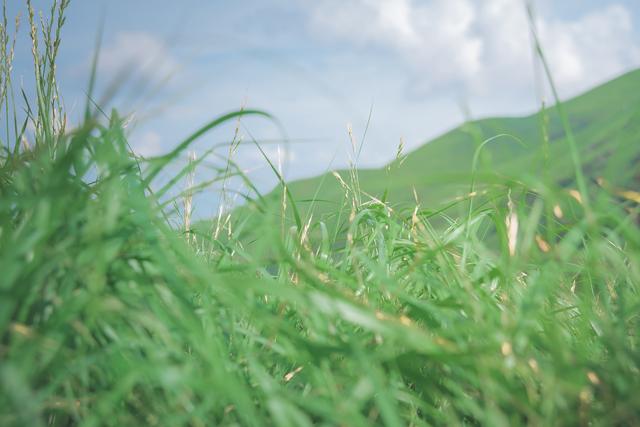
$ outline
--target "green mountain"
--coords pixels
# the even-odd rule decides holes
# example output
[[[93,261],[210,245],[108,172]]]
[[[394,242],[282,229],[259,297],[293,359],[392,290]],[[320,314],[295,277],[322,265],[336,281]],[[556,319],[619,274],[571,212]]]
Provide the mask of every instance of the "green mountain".
[[[487,144],[480,152],[476,180],[480,187],[515,179],[526,179],[530,182],[551,182],[565,186],[572,186],[575,174],[564,129],[554,106],[528,116],[491,118],[468,122],[410,152],[402,162],[396,161],[382,168],[358,170],[358,179],[362,190],[372,196],[395,204],[413,200],[415,190],[422,206],[436,207],[469,191],[473,156],[476,149],[484,140],[500,135],[504,135]],[[637,164],[640,157],[640,69],[626,74],[563,103],[581,155],[584,171],[592,184],[598,177],[604,178],[609,184],[626,188],[638,188]],[[335,176],[329,173],[322,176],[291,182],[289,186],[292,197],[304,213],[312,199],[314,212],[327,213],[332,212],[344,197],[344,191]],[[338,171],[345,181],[349,181],[349,171]],[[274,197],[280,190],[275,190],[269,197]]]

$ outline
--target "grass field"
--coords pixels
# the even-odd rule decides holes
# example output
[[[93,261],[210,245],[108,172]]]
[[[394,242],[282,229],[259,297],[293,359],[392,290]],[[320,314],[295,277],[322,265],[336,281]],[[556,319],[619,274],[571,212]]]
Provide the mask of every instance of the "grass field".
[[[6,19],[2,27],[1,117],[5,124],[0,165],[0,425],[32,426],[105,425],[393,426],[412,425],[640,425],[640,294],[640,241],[637,169],[639,72],[628,74],[564,105],[528,118],[486,120],[465,125],[379,171],[345,170],[334,176],[287,185],[269,196],[256,195],[244,205],[192,230],[182,205],[189,206],[191,190],[174,197],[199,161],[194,160],[163,187],[156,178],[188,150],[191,142],[222,123],[264,113],[244,110],[214,119],[163,156],[143,160],[130,152],[121,117],[114,110],[104,119],[89,102],[83,123],[67,129],[55,82],[55,63],[65,2],[61,2],[41,31],[31,12],[36,96],[23,105],[11,79],[11,38]],[[220,180],[241,172],[230,161]],[[24,108],[29,113],[25,125],[17,118]]]

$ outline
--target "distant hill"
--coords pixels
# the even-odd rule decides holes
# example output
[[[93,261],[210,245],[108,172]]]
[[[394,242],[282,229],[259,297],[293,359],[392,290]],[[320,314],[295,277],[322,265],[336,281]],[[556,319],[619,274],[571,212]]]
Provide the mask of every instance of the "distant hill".
[[[572,185],[574,173],[563,128],[553,105],[545,110],[525,117],[489,118],[466,123],[421,146],[408,154],[401,166],[392,164],[376,169],[363,169],[359,171],[359,179],[362,190],[378,198],[386,197],[391,204],[414,200],[414,187],[422,205],[435,207],[468,191],[472,159],[477,146],[484,140],[500,134],[509,134],[520,139],[525,146],[506,136],[486,145],[480,157],[478,177],[479,186],[493,181],[528,176],[533,179],[550,180],[565,186]],[[640,157],[640,70],[635,70],[591,90],[564,103],[583,160],[585,172],[590,181],[602,176],[611,184],[638,188],[637,164]],[[314,212],[332,212],[344,194],[335,176],[322,176],[291,182],[289,186],[292,195],[304,211],[310,200],[316,198]],[[346,181],[349,171],[337,171]],[[548,137],[548,144],[544,144],[544,128]],[[267,197],[273,197],[281,190],[277,189]]]

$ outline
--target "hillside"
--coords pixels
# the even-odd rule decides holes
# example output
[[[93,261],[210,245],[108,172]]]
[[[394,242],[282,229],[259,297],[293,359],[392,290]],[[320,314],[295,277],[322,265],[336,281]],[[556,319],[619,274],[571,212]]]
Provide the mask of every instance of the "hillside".
[[[500,177],[503,182],[505,178],[551,181],[569,186],[574,175],[563,128],[555,109],[552,107],[525,117],[511,118],[505,117],[484,119],[466,123],[425,144],[409,154],[400,166],[391,164],[378,169],[365,169],[358,171],[362,190],[378,198],[388,194],[387,200],[393,204],[412,201],[414,187],[423,206],[437,206],[468,191],[472,159],[476,148],[484,140],[500,134],[509,134],[521,140],[524,146],[509,137],[500,138],[485,146],[480,157],[478,176],[478,185],[488,184]],[[640,154],[640,70],[635,70],[591,90],[564,103],[583,160],[585,172],[589,178],[603,177],[611,183],[623,186],[633,185],[634,164]],[[328,175],[290,182],[292,198],[303,206],[310,199],[321,199],[315,204],[314,211],[330,212],[343,196],[343,191],[334,176]],[[348,171],[338,171],[344,179],[348,179]],[[548,144],[544,143],[543,128],[548,136]]]

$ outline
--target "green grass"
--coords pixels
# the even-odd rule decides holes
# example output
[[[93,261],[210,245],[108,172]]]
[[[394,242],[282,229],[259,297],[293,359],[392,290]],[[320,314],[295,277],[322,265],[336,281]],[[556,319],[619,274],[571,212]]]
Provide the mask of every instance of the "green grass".
[[[51,30],[40,36],[36,59],[37,95],[28,109],[35,139],[24,145],[12,93],[6,48],[2,58],[2,115],[10,124],[0,161],[0,424],[37,426],[100,425],[271,425],[284,426],[325,425],[637,425],[640,421],[640,351],[638,347],[640,258],[637,185],[626,177],[632,171],[625,148],[637,146],[637,102],[631,99],[639,74],[631,74],[567,104],[578,144],[588,144],[594,151],[581,150],[587,171],[596,159],[597,142],[621,135],[602,171],[611,171],[603,185],[589,185],[588,208],[567,192],[574,174],[555,116],[550,113],[547,179],[538,175],[525,157],[517,168],[503,161],[519,149],[508,137],[488,143],[480,153],[476,175],[471,176],[472,145],[459,130],[408,156],[389,185],[378,187],[366,172],[346,171],[332,210],[321,214],[299,199],[297,186],[281,182],[285,198],[256,196],[246,207],[220,216],[208,230],[186,230],[170,226],[183,213],[170,208],[153,179],[199,136],[223,122],[260,112],[238,112],[211,121],[165,156],[144,161],[130,153],[122,121],[114,111],[104,120],[88,104],[86,120],[74,129],[64,129],[53,72],[59,9],[53,9]],[[432,183],[413,177],[420,202],[411,202],[404,188],[421,158],[438,166],[437,153],[446,151],[447,139],[460,150],[459,178],[434,168]],[[482,121],[471,126],[479,142],[499,132],[519,133],[526,144],[538,144],[536,118]],[[309,197],[328,198],[329,178]],[[229,160],[220,179],[240,173]],[[487,174],[488,163],[504,165],[504,172]],[[479,195],[456,200],[458,187]],[[443,192],[437,204],[428,201],[431,190]],[[368,186],[382,195],[377,201],[364,194]],[[188,177],[193,163],[176,177]],[[4,24],[1,39],[11,44]]]

